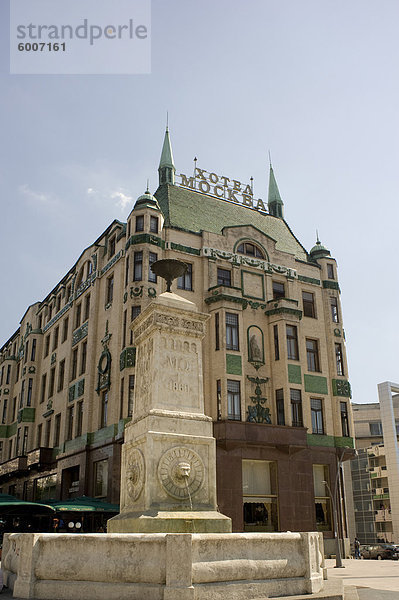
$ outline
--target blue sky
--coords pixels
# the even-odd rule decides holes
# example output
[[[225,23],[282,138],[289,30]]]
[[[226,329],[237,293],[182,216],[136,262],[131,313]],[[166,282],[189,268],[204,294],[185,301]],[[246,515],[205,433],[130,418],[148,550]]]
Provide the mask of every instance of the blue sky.
[[[396,0],[254,0],[243,2],[236,0],[153,0],[152,5],[152,72],[148,75],[9,75],[8,2],[0,4],[0,184],[2,218],[0,223],[2,288],[0,299],[0,343],[4,343],[17,327],[27,305],[43,298],[77,259],[83,248],[91,244],[114,218],[125,220],[137,196],[144,191],[147,177],[154,192],[167,110],[177,171],[188,173],[196,154],[199,166],[244,181],[254,176],[255,197],[267,198],[268,150],[285,206],[285,218],[308,251],[315,243],[315,229],[338,262],[351,380],[355,402],[375,401],[378,381],[399,379],[397,355],[399,280],[397,274],[397,235],[399,184],[398,154],[399,50],[397,31],[399,4]]]

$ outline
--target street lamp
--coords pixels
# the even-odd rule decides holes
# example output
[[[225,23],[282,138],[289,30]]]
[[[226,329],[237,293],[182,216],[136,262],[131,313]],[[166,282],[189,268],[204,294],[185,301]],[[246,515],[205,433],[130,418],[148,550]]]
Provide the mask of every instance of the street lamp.
[[[329,484],[324,480],[323,482],[327,489],[332,502],[333,507],[334,535],[336,543],[336,563],[335,568],[344,568],[344,565],[342,563],[341,552],[338,534],[338,519],[336,503],[336,499],[335,498],[336,494],[337,478],[334,487],[335,494],[332,494]]]

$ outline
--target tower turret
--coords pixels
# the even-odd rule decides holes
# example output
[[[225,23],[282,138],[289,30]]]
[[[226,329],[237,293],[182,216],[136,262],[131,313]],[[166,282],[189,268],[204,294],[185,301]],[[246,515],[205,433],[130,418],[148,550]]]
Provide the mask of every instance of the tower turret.
[[[168,127],[167,125],[164,140],[158,172],[159,172],[159,186],[166,183],[173,184],[175,183],[175,169],[172,150],[169,133]]]
[[[270,163],[269,185],[268,196],[268,203],[269,213],[274,216],[282,219],[284,218],[283,207],[284,205],[281,199],[280,193],[276,182],[272,166]]]

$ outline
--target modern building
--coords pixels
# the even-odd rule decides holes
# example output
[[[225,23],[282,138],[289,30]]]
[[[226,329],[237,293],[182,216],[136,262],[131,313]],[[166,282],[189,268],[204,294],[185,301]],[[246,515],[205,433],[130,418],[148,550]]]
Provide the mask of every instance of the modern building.
[[[168,130],[166,131],[159,168],[159,186],[153,196],[148,190],[138,198],[125,224],[116,219],[80,257],[45,299],[28,307],[15,334],[1,347],[0,380],[1,449],[0,490],[30,499],[65,498],[85,494],[117,502],[119,497],[120,455],[125,423],[134,416],[135,349],[130,324],[147,304],[166,288],[151,270],[151,263],[164,257],[179,259],[187,263],[187,273],[175,282],[173,289],[211,316],[204,344],[204,390],[206,413],[213,418],[217,450],[218,503],[221,511],[232,518],[234,531],[324,530],[327,539],[333,536],[331,503],[325,482],[335,489],[338,465],[351,454],[353,430],[337,262],[319,240],[309,253],[298,240],[284,218],[284,207],[271,166],[267,202],[254,198],[252,182],[248,184],[196,167],[192,176],[176,172]],[[178,379],[169,383],[175,391],[190,393],[189,386]]]
[[[351,479],[346,478],[348,501],[348,513],[354,514],[354,519],[350,519],[350,532],[352,539],[356,534],[361,543],[392,542],[399,543],[399,455],[398,446],[399,424],[399,385],[387,382],[378,385],[379,403],[352,404],[352,408],[354,421],[357,455],[350,463]],[[353,495],[353,507],[349,493],[351,488]],[[347,466],[346,473],[350,472]]]

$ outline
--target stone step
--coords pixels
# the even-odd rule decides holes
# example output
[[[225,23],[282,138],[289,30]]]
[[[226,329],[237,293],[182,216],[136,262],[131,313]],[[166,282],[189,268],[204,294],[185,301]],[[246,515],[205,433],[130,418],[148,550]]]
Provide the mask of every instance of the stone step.
[[[345,588],[345,595],[344,590],[343,582],[340,580],[334,579],[336,580],[328,580],[324,581],[324,586],[323,590],[315,594],[311,594],[288,596],[279,596],[266,598],[260,597],[253,600],[272,600],[273,597],[277,600],[358,600],[356,588],[354,588],[356,596],[348,596],[347,598],[346,592],[348,588]]]

